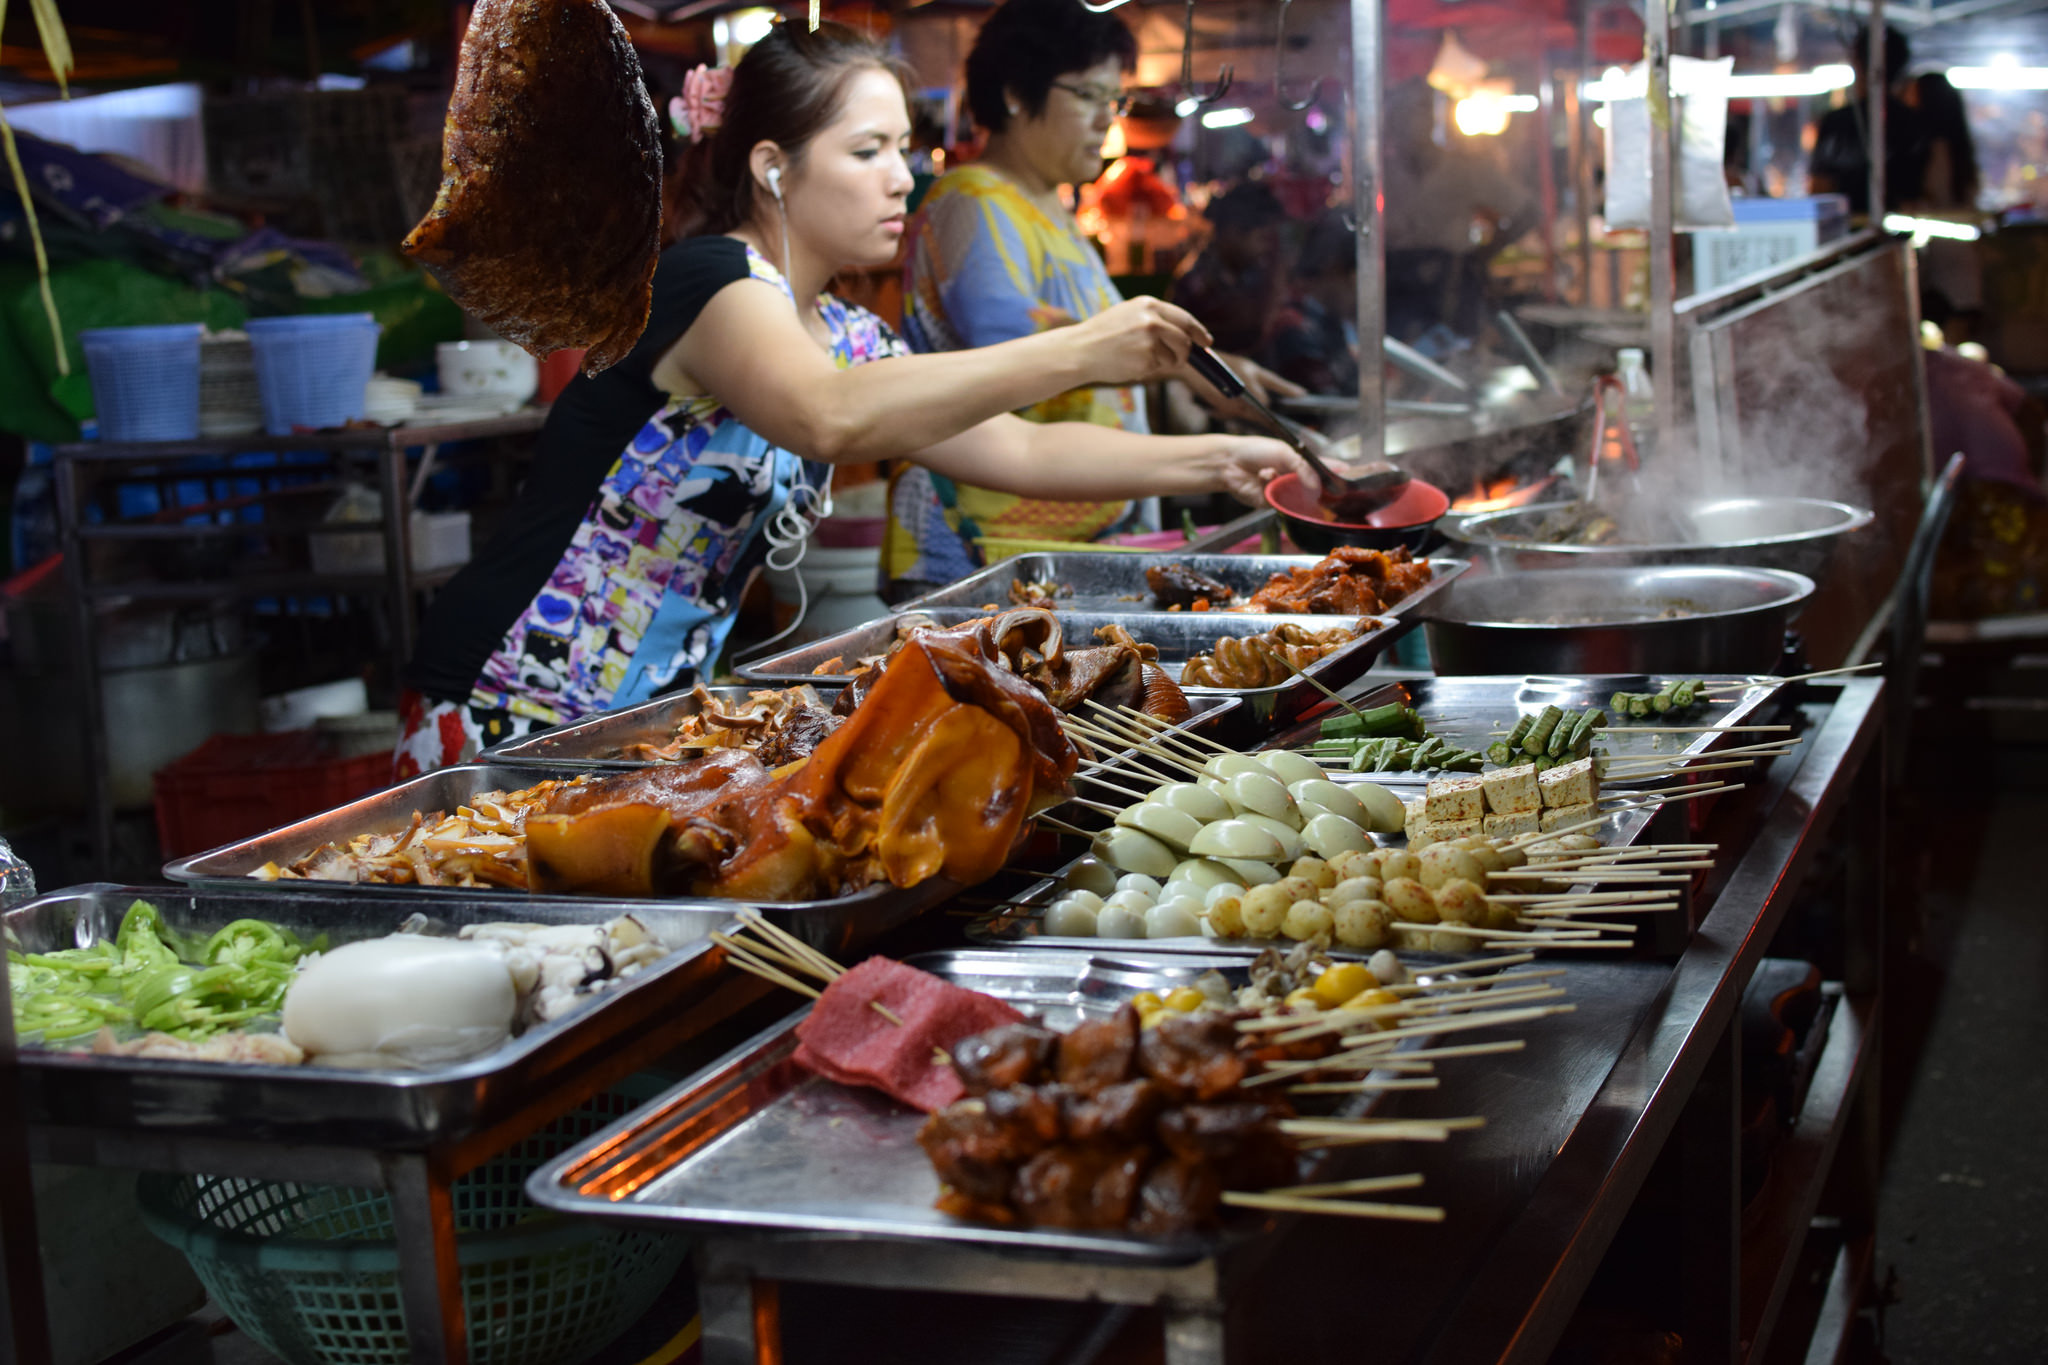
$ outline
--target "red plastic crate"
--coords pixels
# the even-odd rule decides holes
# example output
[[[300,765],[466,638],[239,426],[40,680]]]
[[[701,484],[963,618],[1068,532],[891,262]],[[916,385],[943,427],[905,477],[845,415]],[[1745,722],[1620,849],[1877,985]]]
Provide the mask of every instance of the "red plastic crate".
[[[258,735],[218,735],[153,774],[154,804],[161,851],[167,859],[214,848],[335,807],[390,784],[391,755],[383,750],[346,758],[336,757],[332,738],[310,729]]]

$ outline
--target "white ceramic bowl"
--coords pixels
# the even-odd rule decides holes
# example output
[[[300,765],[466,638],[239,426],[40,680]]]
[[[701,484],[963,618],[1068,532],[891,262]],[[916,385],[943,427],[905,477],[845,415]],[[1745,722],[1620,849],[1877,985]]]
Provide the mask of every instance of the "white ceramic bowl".
[[[438,371],[442,393],[454,396],[486,400],[506,410],[527,402],[536,392],[539,380],[539,362],[512,342],[500,340],[441,343],[436,348]]]

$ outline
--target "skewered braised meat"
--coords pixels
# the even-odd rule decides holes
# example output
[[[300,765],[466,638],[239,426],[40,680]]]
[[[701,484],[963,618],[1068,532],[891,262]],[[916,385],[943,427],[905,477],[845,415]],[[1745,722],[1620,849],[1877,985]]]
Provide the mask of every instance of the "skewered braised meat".
[[[1168,608],[1191,609],[1205,609],[1221,606],[1235,598],[1235,592],[1228,586],[1183,564],[1168,563],[1146,569],[1145,576],[1157,605]]]
[[[1269,631],[1240,638],[1226,637],[1217,641],[1211,654],[1191,656],[1183,666],[1181,685],[1244,689],[1273,686],[1286,681],[1296,672],[1349,643],[1376,626],[1363,621],[1351,626],[1317,630],[1287,621]]]
[[[1415,562],[1405,548],[1384,551],[1343,545],[1314,565],[1275,575],[1246,602],[1247,610],[1288,614],[1377,615],[1431,581],[1434,572],[1426,561]]]
[[[604,0],[478,0],[464,38],[444,133],[443,178],[435,204],[402,244],[406,254],[431,268],[459,305],[538,357],[563,348],[588,347],[583,372],[594,375],[626,356],[646,325],[659,246],[662,164],[659,126],[628,34]]]
[[[999,1077],[1008,1082],[931,1114],[918,1136],[943,1185],[937,1207],[956,1216],[1003,1222],[1172,1236],[1214,1223],[1224,1188],[1270,1188],[1295,1177],[1295,1148],[1279,1125],[1293,1110],[1278,1092],[1243,1090],[1248,1057],[1233,1013],[1168,1019],[1141,1033],[1135,1011],[1127,1005],[1108,1018],[1088,1020],[1057,1037],[1031,1024],[1007,1027],[954,1045],[955,1069],[972,1092]]]
[[[995,1029],[965,1040],[953,1052],[953,1065],[968,1094],[976,1096],[1011,1086],[1022,1085],[1049,1065],[1060,1035],[1041,1026],[1026,1023]]]

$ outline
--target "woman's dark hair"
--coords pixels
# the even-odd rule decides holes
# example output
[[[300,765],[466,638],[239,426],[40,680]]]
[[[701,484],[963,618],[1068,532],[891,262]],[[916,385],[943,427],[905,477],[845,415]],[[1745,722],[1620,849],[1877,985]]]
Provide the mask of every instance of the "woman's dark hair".
[[[1007,0],[984,23],[965,63],[968,106],[976,125],[992,133],[1003,131],[1009,123],[1008,96],[1014,96],[1023,111],[1034,117],[1041,115],[1054,81],[1114,58],[1125,72],[1136,68],[1137,41],[1115,14],[1090,12],[1077,0]]]
[[[1948,143],[1951,185],[1937,188],[1947,192],[1946,204],[1970,206],[1980,189],[1979,168],[1965,104],[1960,94],[1943,72],[1928,72],[1917,78],[1918,110],[1923,141],[1930,143],[1939,139]],[[1923,192],[1933,192],[1937,187],[1924,185]]]
[[[719,127],[710,137],[694,145],[682,174],[702,217],[691,226],[693,235],[727,233],[751,218],[756,189],[748,159],[753,148],[764,140],[781,146],[791,165],[800,163],[810,142],[837,116],[849,81],[862,70],[873,69],[891,74],[909,93],[906,69],[871,38],[845,25],[825,21],[813,32],[800,23],[778,23],[737,63]]]

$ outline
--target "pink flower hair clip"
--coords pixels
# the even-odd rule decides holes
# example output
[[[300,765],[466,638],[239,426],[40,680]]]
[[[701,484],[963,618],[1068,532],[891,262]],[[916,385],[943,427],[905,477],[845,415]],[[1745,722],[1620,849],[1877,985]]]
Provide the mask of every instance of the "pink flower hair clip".
[[[732,68],[713,68],[700,64],[685,75],[682,94],[670,101],[669,110],[672,123],[679,134],[686,134],[694,144],[715,132],[723,120],[724,108],[734,75]]]

